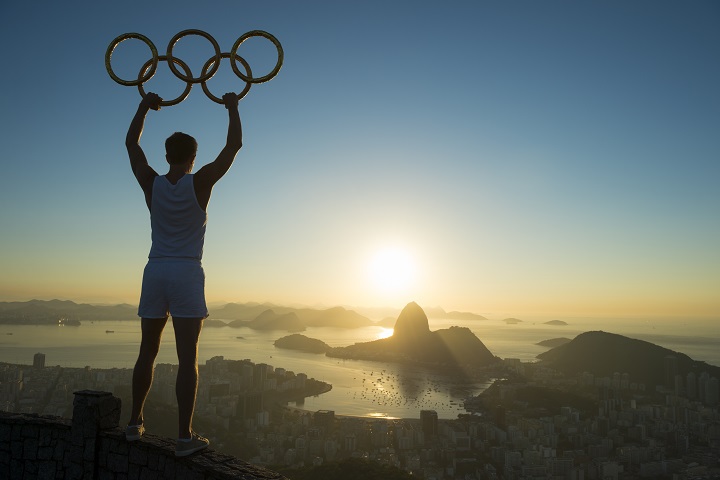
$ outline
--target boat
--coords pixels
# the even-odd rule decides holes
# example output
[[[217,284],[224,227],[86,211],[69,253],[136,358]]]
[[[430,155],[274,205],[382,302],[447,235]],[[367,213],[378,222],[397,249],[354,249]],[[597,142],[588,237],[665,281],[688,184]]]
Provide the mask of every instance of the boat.
[[[114,333],[114,330],[106,330],[106,333]]]

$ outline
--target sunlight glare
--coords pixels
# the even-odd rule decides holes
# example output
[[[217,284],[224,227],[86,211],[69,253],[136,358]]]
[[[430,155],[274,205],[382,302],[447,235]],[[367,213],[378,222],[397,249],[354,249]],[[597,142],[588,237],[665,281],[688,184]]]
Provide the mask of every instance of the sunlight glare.
[[[376,336],[376,339],[382,339],[387,338],[393,335],[394,331],[394,329],[390,328],[386,328],[382,327]]]
[[[407,250],[399,248],[387,248],[377,252],[372,259],[370,266],[370,274],[372,282],[376,288],[386,293],[402,292],[412,287],[415,279],[416,271],[414,260]]]

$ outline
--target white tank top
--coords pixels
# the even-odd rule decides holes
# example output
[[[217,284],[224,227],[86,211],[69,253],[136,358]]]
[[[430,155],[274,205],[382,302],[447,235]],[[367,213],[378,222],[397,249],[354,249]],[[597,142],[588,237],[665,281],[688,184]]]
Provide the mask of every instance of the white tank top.
[[[154,180],[152,189],[151,216],[152,243],[149,258],[184,258],[201,260],[202,258],[207,219],[207,213],[200,207],[195,194],[193,178],[193,174],[186,174],[174,185],[164,176],[157,176]]]

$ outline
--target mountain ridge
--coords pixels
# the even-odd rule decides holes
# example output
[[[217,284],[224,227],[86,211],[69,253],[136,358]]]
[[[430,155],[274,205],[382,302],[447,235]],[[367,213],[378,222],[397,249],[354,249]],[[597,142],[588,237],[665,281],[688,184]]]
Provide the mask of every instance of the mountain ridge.
[[[569,374],[577,374],[586,371],[597,376],[611,376],[616,372],[629,374],[632,381],[645,383],[650,386],[666,384],[665,367],[666,357],[675,357],[677,373],[683,377],[690,372],[698,374],[705,371],[714,376],[720,376],[720,368],[691,358],[687,355],[649,342],[603,331],[589,331],[580,334],[569,342],[537,355],[543,364]]]
[[[476,366],[486,365],[498,361],[498,357],[494,356],[480,340],[467,327],[453,327],[430,332],[428,319],[422,308],[414,302],[409,302],[398,316],[392,336],[382,339],[354,344],[349,346],[332,348],[325,354],[331,357],[361,359],[381,361],[398,361],[414,363],[448,365],[463,365],[472,364]]]

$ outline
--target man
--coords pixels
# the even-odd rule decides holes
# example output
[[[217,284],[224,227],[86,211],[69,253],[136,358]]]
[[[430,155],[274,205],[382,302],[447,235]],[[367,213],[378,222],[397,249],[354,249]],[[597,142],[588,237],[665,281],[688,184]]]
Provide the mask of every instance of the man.
[[[161,177],[151,168],[139,143],[147,113],[150,109],[159,110],[162,99],[154,93],[148,93],[142,100],[130,125],[126,138],[126,146],[133,172],[144,193],[151,217],[152,241],[148,262],[144,270],[138,315],[141,319],[142,339],[138,358],[133,372],[132,393],[132,409],[126,432],[127,441],[139,440],[144,432],[143,406],[152,383],[154,364],[168,315],[172,316],[179,364],[176,381],[179,426],[176,456],[185,456],[206,448],[210,442],[192,431],[192,420],[198,385],[197,348],[203,321],[208,315],[204,293],[205,276],[201,263],[207,216],[206,212],[213,186],[229,169],[242,145],[242,132],[238,109],[238,96],[233,93],[224,94],[223,101],[229,116],[227,139],[226,145],[214,161],[192,174],[197,148],[195,138],[177,131],[166,140],[166,159],[169,165],[169,172]]]

